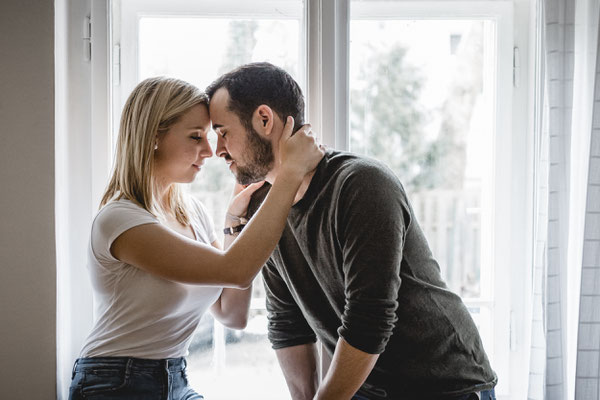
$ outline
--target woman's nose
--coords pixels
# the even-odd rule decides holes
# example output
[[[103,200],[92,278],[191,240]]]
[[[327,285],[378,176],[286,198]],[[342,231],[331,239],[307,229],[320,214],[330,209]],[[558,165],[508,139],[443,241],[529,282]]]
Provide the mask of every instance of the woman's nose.
[[[204,143],[206,144],[201,148],[201,156],[205,158],[208,158],[213,156],[213,153],[212,148],[208,140],[207,139]]]

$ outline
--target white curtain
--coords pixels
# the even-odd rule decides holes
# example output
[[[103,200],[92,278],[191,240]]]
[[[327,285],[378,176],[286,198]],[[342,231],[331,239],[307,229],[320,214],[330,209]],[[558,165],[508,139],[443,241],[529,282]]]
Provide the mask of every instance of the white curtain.
[[[536,200],[537,204],[533,277],[533,309],[529,385],[528,399],[600,399],[600,108],[600,65],[597,60],[599,11],[598,0],[540,0],[541,44],[540,77],[542,106],[539,113],[536,143]]]

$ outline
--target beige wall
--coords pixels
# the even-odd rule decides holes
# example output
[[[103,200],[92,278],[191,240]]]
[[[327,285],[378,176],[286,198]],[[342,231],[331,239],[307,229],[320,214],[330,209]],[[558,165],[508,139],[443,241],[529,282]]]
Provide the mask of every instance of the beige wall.
[[[0,361],[0,399],[51,399],[55,397],[56,377],[56,277],[54,211],[55,182],[54,173],[54,0],[1,0],[0,5],[0,233]]]

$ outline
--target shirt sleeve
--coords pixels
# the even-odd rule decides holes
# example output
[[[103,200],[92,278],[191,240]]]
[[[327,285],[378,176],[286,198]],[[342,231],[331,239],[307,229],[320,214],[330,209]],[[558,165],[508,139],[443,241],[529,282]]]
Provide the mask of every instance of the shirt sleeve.
[[[343,256],[343,270],[345,281],[345,308],[341,318],[342,324],[338,330],[338,334],[354,347],[370,354],[379,354],[383,352],[391,336],[397,320],[396,316],[398,291],[401,285],[400,271],[406,231],[410,223],[410,211],[403,188],[393,172],[383,165],[373,163],[360,166],[348,174],[340,190],[336,215],[336,223]]]
[[[286,284],[281,277],[270,259],[262,270],[263,279],[265,284],[266,296],[266,305],[268,313],[268,337],[272,345],[272,348],[276,350],[282,348],[316,342],[316,336],[304,317],[301,310],[293,298]]]
[[[108,267],[112,264],[120,264],[121,262],[112,255],[110,249],[114,241],[124,232],[136,226],[147,224],[159,223],[157,218],[147,211],[134,203],[123,201],[116,201],[107,205],[99,211],[92,225],[91,236],[91,248],[94,255],[101,264]]]

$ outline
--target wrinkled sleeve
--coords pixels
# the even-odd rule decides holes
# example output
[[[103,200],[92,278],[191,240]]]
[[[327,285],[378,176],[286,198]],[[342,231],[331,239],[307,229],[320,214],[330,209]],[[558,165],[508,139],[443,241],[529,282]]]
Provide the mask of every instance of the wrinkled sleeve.
[[[142,208],[130,202],[122,201],[115,201],[105,206],[97,215],[93,222],[92,226],[90,242],[92,252],[101,265],[107,267],[122,264],[112,254],[110,250],[113,243],[121,234],[130,229],[137,226],[147,224],[155,224],[159,223],[157,218]]]
[[[304,317],[301,310],[293,298],[286,284],[281,277],[271,260],[269,260],[263,268],[262,273],[265,285],[266,295],[266,305],[268,313],[268,336],[273,349],[278,349],[316,342],[316,336]]]
[[[398,291],[401,285],[400,273],[405,235],[410,221],[409,206],[402,186],[394,174],[387,168],[376,164],[362,165],[347,176],[340,189],[336,214],[337,229],[343,256],[343,270],[345,281],[345,306],[338,334],[354,347],[370,354],[379,354],[383,352],[392,334],[397,318],[396,314]]]

